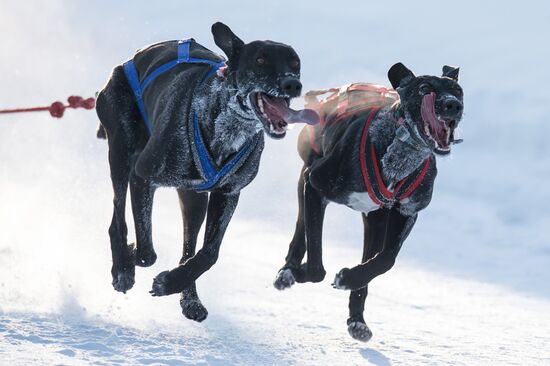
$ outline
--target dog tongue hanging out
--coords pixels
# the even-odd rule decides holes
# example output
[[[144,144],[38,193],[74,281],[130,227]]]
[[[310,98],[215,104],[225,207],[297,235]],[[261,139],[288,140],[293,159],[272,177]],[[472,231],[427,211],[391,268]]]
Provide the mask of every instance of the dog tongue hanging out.
[[[319,117],[317,113],[310,109],[306,109],[297,111],[290,108],[289,105],[289,100],[286,98],[274,97],[264,93],[256,93],[252,99],[259,118],[266,124],[268,124],[272,137],[277,138],[283,137],[286,131],[286,125],[293,123],[306,123],[312,125],[319,123]]]
[[[435,155],[449,155],[452,145],[461,141],[455,138],[455,131],[462,117],[463,93],[458,83],[458,68],[443,66],[443,76],[416,76],[399,62],[390,68],[388,75],[394,90],[373,84],[361,83],[306,94],[306,105],[319,113],[322,121],[319,125],[304,127],[299,138],[298,149],[304,164],[298,183],[299,211],[295,234],[291,242],[285,264],[277,275],[274,284],[280,290],[290,287],[296,282],[318,282],[324,280],[325,272],[322,260],[322,229],[325,207],[330,202],[342,204],[362,213],[365,231],[363,256],[360,264],[352,268],[343,268],[335,277],[333,286],[338,289],[350,290],[348,331],[353,338],[366,342],[373,336],[363,317],[364,306],[369,282],[392,267],[401,247],[414,225],[419,211],[427,207],[431,200],[434,182],[437,172]],[[333,93],[319,102],[317,96],[331,92]],[[301,262],[307,252],[307,262]]]

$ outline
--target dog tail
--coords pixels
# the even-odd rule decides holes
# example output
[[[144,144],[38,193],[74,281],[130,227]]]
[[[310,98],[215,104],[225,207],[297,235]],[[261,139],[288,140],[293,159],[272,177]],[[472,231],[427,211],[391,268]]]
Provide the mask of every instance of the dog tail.
[[[99,124],[96,135],[98,139],[106,139],[107,137],[106,131],[103,125]]]

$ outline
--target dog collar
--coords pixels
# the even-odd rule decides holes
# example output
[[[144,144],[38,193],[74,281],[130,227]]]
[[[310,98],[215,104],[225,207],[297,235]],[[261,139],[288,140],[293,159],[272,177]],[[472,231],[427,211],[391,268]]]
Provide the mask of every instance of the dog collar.
[[[396,139],[408,145],[414,149],[419,151],[427,149],[431,151],[428,145],[424,139],[420,134],[417,127],[414,122],[410,122],[406,117],[404,110],[401,106],[400,101],[396,101],[391,107],[392,113],[397,125],[399,126],[396,131]]]
[[[394,119],[399,123],[397,124],[401,124],[404,122],[405,118],[404,112],[402,108],[401,107],[400,101],[398,100],[393,104],[391,108],[393,112],[393,115]]]

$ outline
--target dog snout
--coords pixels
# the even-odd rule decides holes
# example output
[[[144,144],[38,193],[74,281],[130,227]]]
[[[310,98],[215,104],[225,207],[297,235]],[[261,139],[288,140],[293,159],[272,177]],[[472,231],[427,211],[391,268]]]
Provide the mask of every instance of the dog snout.
[[[292,77],[287,77],[282,80],[280,85],[284,93],[288,94],[291,97],[296,97],[300,95],[301,94],[302,86],[301,82],[296,78]]]
[[[445,100],[443,104],[444,114],[448,116],[460,116],[462,112],[463,108],[463,104],[458,100],[454,98],[450,99]]]

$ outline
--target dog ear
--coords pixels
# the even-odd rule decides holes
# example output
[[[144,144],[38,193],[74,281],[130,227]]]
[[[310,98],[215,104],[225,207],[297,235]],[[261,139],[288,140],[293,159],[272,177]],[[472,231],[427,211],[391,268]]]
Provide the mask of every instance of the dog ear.
[[[389,69],[388,73],[388,77],[394,89],[405,86],[409,82],[416,76],[405,66],[401,63],[396,63]]]
[[[220,22],[215,22],[212,26],[211,30],[216,44],[227,56],[229,61],[235,60],[237,58],[241,48],[244,46],[244,42],[232,32],[230,28],[226,25]]]
[[[458,67],[454,67],[446,65],[444,65],[442,69],[443,73],[442,76],[450,78],[456,81],[458,81],[459,69]]]

